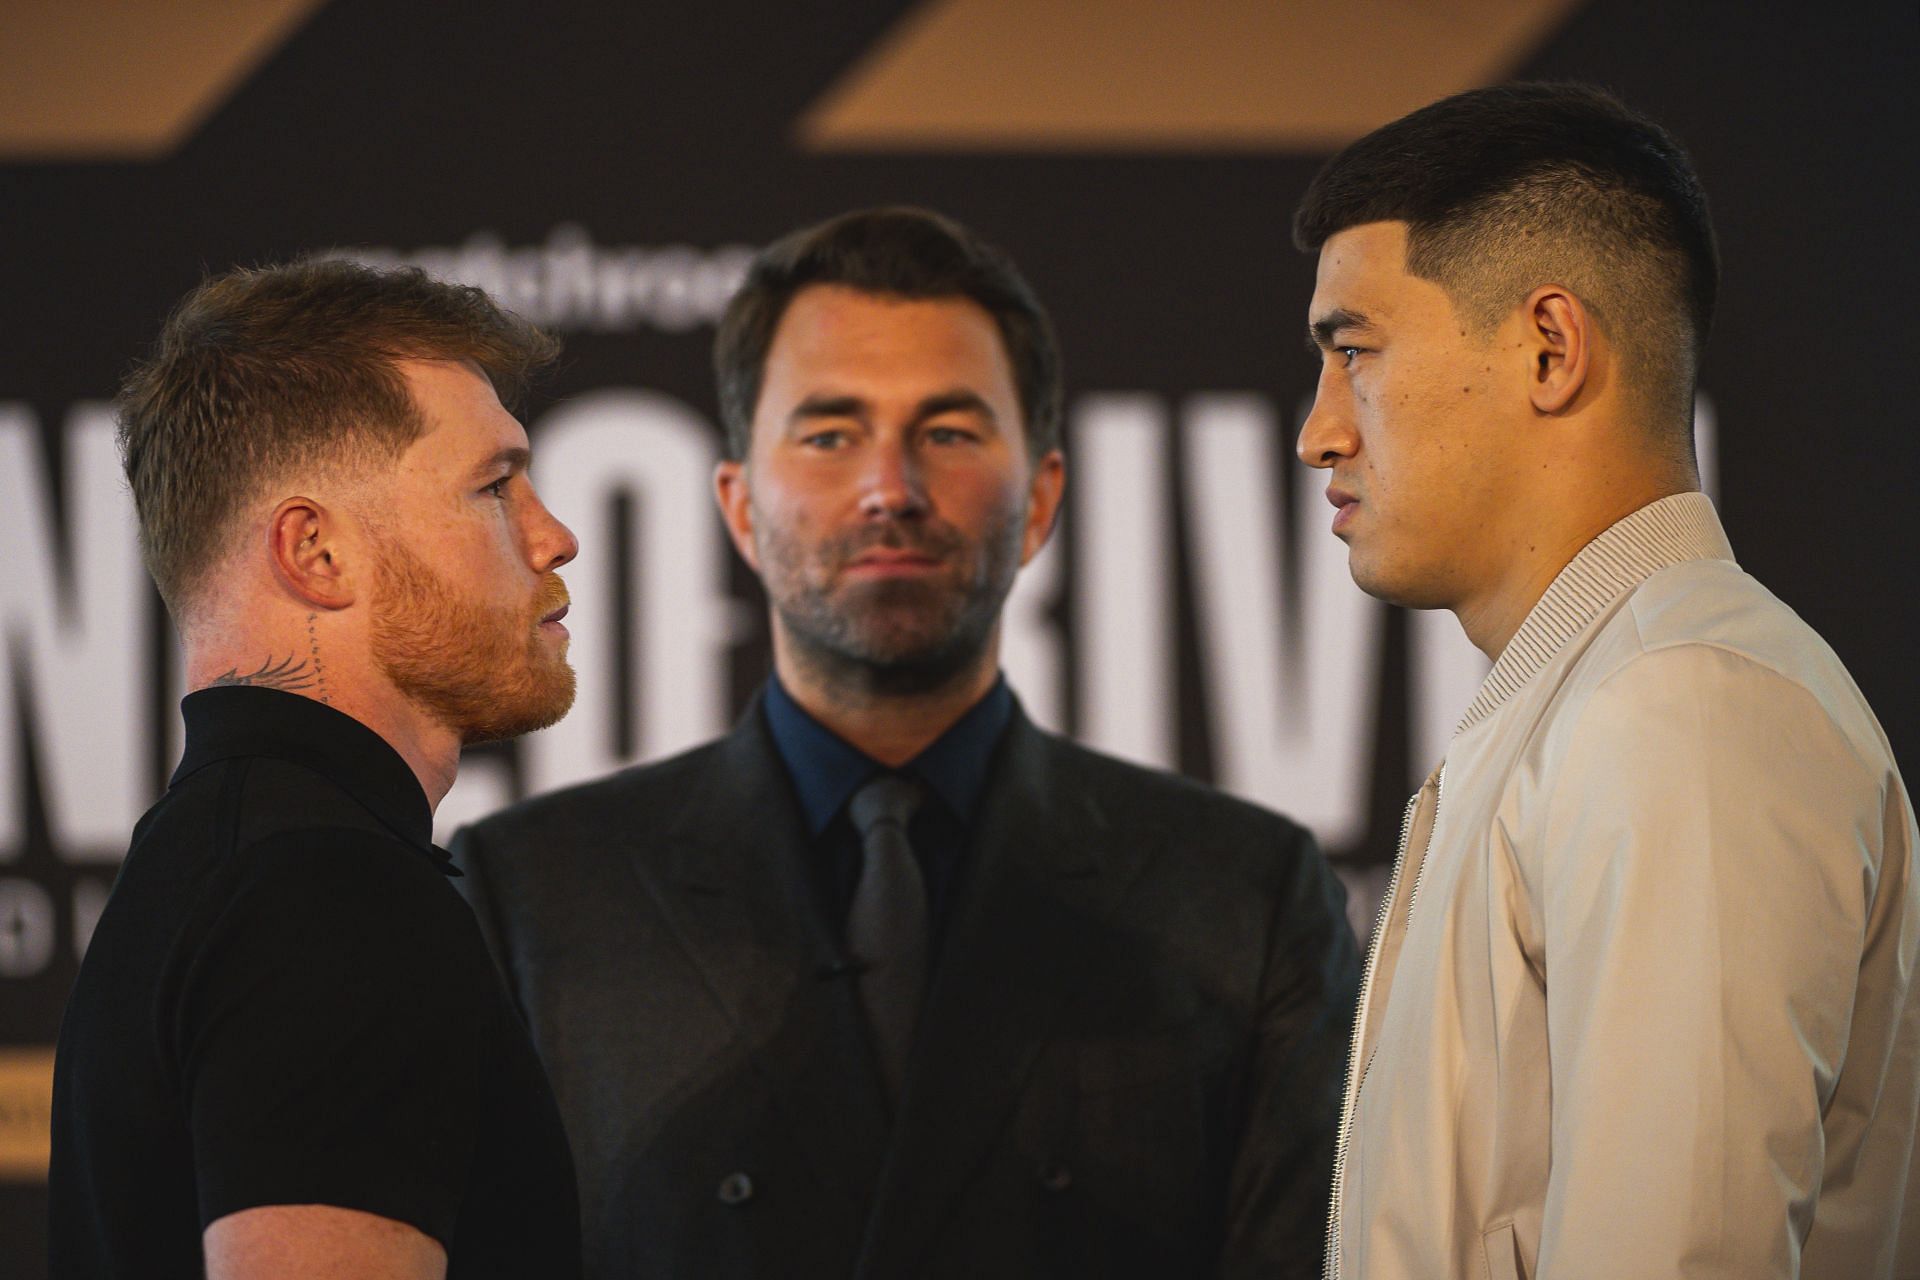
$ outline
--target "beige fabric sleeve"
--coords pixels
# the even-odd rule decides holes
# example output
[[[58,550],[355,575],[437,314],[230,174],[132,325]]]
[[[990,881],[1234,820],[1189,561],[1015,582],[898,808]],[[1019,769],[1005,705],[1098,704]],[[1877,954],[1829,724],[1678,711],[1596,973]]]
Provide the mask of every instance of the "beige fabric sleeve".
[[[1631,1275],[1793,1277],[1820,1188],[1824,1157],[1823,1116],[1845,1057],[1865,926],[1875,893],[1883,805],[1875,779],[1817,701],[1804,688],[1739,654],[1695,643],[1641,655],[1620,668],[1581,707],[1546,808],[1541,844],[1552,1092],[1551,1170],[1537,1273],[1560,1280]]]

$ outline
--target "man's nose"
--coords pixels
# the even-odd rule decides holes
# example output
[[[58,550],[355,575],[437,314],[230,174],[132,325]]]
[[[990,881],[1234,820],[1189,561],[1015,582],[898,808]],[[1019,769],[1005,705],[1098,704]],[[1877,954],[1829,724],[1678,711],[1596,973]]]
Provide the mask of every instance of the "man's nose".
[[[897,518],[925,514],[928,504],[922,465],[908,442],[883,438],[876,441],[867,451],[861,476],[860,513],[870,518]]]
[[[1331,468],[1341,457],[1352,457],[1357,448],[1357,435],[1354,430],[1350,413],[1346,412],[1342,396],[1328,387],[1324,375],[1312,405],[1301,427],[1296,444],[1296,454],[1303,463],[1314,468]]]
[[[529,541],[530,558],[536,570],[543,572],[554,571],[576,558],[579,551],[579,542],[569,527],[550,512],[537,497],[533,500],[532,525]]]

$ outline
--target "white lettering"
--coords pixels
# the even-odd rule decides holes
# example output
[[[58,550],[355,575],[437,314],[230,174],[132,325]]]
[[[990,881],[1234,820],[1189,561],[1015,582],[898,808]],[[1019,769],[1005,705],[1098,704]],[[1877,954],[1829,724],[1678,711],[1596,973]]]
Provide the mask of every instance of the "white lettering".
[[[570,330],[625,333],[645,326],[676,334],[716,323],[746,274],[755,249],[734,243],[706,250],[683,244],[656,246],[597,246],[583,227],[568,222],[554,227],[543,244],[510,246],[494,231],[477,230],[459,245],[424,246],[408,252],[387,245],[357,249],[346,256],[372,266],[416,265],[439,278],[482,288],[501,303],[540,324]]]
[[[1286,437],[1269,401],[1251,394],[1195,396],[1185,412],[1186,483],[1206,691],[1214,729],[1216,782],[1225,789],[1279,809],[1308,825],[1330,849],[1350,847],[1363,836],[1373,738],[1383,606],[1363,595],[1349,577],[1345,545],[1329,535],[1297,538],[1298,606],[1290,615],[1283,604],[1283,549],[1287,540],[1279,486],[1283,463],[1275,445]],[[1318,497],[1319,476],[1302,468],[1294,471],[1296,527],[1304,524]]]
[[[1381,613],[1350,585],[1343,546],[1320,528],[1315,483],[1301,480],[1291,527],[1278,503],[1280,434],[1270,404],[1255,396],[1200,395],[1187,406],[1185,509],[1189,512],[1203,676],[1219,783],[1307,820],[1335,848],[1358,838],[1364,810]],[[571,718],[522,747],[527,786],[541,790],[675,751],[725,730],[731,651],[743,617],[726,591],[726,547],[707,493],[716,435],[701,415],[669,396],[613,389],[567,401],[537,426],[543,491],[583,538],[583,558],[569,573],[581,697]],[[113,862],[150,797],[149,750],[157,732],[178,757],[179,717],[150,724],[150,597],[114,449],[109,406],[76,405],[60,437],[67,455],[64,527],[32,410],[0,402],[0,542],[10,557],[0,588],[0,864],[20,857],[25,841],[27,735],[58,856],[70,862]],[[1173,768],[1179,751],[1172,494],[1164,477],[1173,434],[1164,403],[1150,394],[1092,392],[1075,403],[1069,523],[1016,580],[1003,621],[1003,661],[1032,716],[1047,728],[1066,729],[1071,679],[1074,728],[1089,745],[1147,764]],[[663,327],[712,317],[734,285],[714,254],[596,247],[579,227],[560,227],[523,259],[525,295],[547,319],[598,309],[595,327],[627,326],[642,291]],[[1408,728],[1415,774],[1436,763],[1488,665],[1445,610],[1411,616]],[[513,799],[505,761],[477,757],[440,808],[442,832]],[[1716,405],[1704,391],[1696,401],[1695,436],[1703,489],[1719,491]],[[512,252],[478,235],[438,266],[494,269]],[[613,503],[629,497],[636,518],[624,559],[605,543]],[[1059,619],[1062,591],[1071,592],[1076,640],[1070,652]],[[1298,547],[1297,591],[1282,590],[1288,542]],[[180,684],[178,649],[169,631],[162,671]],[[95,909],[75,897],[76,928]],[[624,717],[634,730],[623,746],[616,722]]]
[[[573,528],[583,544],[580,558],[564,572],[573,600],[571,658],[579,679],[576,705],[566,720],[522,741],[526,786],[538,792],[589,778],[636,761],[660,758],[723,732],[729,711],[728,653],[737,633],[737,607],[726,591],[724,535],[710,494],[717,435],[709,423],[677,399],[643,390],[606,390],[568,400],[541,419],[535,437],[538,484],[550,508]],[[634,515],[625,582],[618,581],[619,554],[607,538],[617,498],[630,498]],[[635,727],[631,751],[620,750],[619,720],[623,706]],[[624,602],[631,642],[625,655],[616,652]],[[627,688],[618,687],[623,657],[634,674]]]
[[[1177,763],[1176,635],[1171,597],[1173,575],[1169,487],[1165,477],[1170,452],[1170,434],[1163,402],[1151,395],[1101,394],[1080,399],[1074,415],[1075,460],[1082,483],[1073,506],[1076,568],[1074,592],[1078,653],[1078,735],[1091,746],[1152,767],[1173,768]]]
[[[143,763],[153,734],[147,699],[149,588],[138,558],[137,534],[117,455],[111,406],[90,402],[76,406],[65,425],[68,554],[60,556],[51,501],[53,483],[35,442],[35,420],[24,404],[0,404],[0,543],[9,561],[0,586],[0,736],[0,858],[14,858],[25,841],[22,795],[25,761],[17,754],[22,726],[30,726],[53,845],[66,861],[114,861],[123,856],[129,830],[152,798]]]
[[[1004,608],[1002,626],[1002,660],[1011,686],[1016,690],[1028,715],[1040,726],[1059,733],[1066,730],[1064,641],[1054,616],[1059,596],[1063,569],[1060,546],[1063,531],[1056,529],[1055,534],[1018,576]]]
[[[1489,670],[1490,663],[1468,639],[1452,611],[1441,609],[1409,611],[1409,661],[1410,763],[1416,776],[1405,780],[1409,791],[1416,789],[1428,771],[1442,760],[1455,730]]]

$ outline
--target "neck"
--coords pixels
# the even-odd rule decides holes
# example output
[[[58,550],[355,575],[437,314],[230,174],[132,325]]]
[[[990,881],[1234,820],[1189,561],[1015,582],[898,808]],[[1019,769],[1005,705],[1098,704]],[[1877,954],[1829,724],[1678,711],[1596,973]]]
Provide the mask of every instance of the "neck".
[[[359,721],[383,738],[406,761],[425,793],[431,808],[437,808],[455,780],[461,744],[456,733],[425,714],[361,663],[349,663],[331,655],[323,664],[317,660],[318,646],[303,638],[290,652],[284,639],[277,648],[269,641],[202,643],[184,640],[188,691],[232,685],[271,688],[316,700]]]
[[[1498,658],[1555,579],[1588,544],[1620,520],[1658,499],[1698,489],[1698,483],[1670,477],[1606,477],[1589,473],[1579,502],[1546,503],[1551,517],[1514,537],[1509,572],[1490,590],[1452,608],[1471,642],[1491,661]]]
[[[990,691],[998,675],[997,630],[977,656],[948,674],[932,679],[903,678],[899,671],[854,663],[831,663],[809,659],[776,621],[774,643],[775,670],[786,692],[817,721],[876,761],[895,768],[915,758],[957,722]]]
[[[427,797],[430,809],[436,810],[455,781],[462,743],[456,733],[396,697],[397,708],[391,704],[383,706],[370,699],[365,705],[365,714],[348,711],[373,729],[399,753],[413,771]]]

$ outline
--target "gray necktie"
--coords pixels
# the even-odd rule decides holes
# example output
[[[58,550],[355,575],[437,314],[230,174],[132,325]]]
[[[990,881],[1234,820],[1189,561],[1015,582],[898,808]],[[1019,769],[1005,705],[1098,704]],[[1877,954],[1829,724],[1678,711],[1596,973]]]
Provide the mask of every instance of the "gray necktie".
[[[907,826],[926,795],[919,782],[894,774],[881,774],[866,784],[851,799],[848,813],[863,844],[863,865],[848,917],[847,938],[850,949],[865,966],[857,984],[890,1102],[897,1104],[925,981],[928,931],[926,892],[922,874],[909,842]]]

